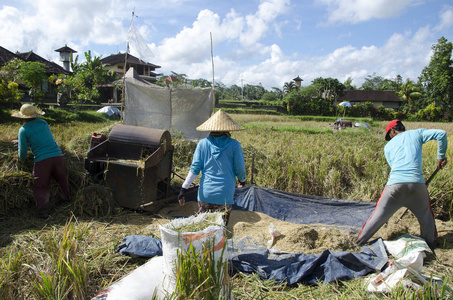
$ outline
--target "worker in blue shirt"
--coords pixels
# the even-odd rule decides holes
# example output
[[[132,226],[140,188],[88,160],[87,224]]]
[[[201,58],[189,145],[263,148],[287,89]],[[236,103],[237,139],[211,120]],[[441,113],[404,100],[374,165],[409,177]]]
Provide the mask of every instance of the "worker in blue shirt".
[[[18,137],[18,153],[21,162],[25,162],[28,154],[28,149],[30,149],[34,156],[34,162],[32,174],[34,179],[33,184],[33,190],[38,211],[39,216],[45,219],[49,218],[50,210],[49,198],[50,194],[50,181],[52,176],[58,182],[63,195],[61,202],[65,203],[70,201],[69,187],[65,163],[61,150],[56,143],[47,122],[38,118],[45,113],[30,104],[25,104],[21,106],[20,111],[13,112],[12,116],[19,118],[24,119],[25,123],[19,130]]]
[[[237,177],[239,189],[244,186],[246,178],[246,173],[243,152],[240,144],[237,140],[230,138],[230,131],[243,130],[241,126],[235,122],[225,113],[220,109],[210,118],[196,129],[199,131],[209,131],[210,135],[199,142],[195,150],[190,170],[182,187],[178,198],[180,205],[184,205],[185,201],[184,194],[198,175],[202,173],[200,180],[198,192],[198,213],[210,211],[220,211],[225,212],[224,218],[225,226],[228,224],[229,217],[234,201],[234,194]]]
[[[391,169],[387,183],[379,199],[376,204],[376,208],[369,219],[363,226],[357,240],[358,244],[364,244],[384,225],[396,211],[403,207],[407,207],[416,217],[420,225],[420,235],[427,243],[430,248],[434,249],[437,243],[437,232],[429,196],[423,175],[422,164],[422,148],[423,144],[431,140],[436,140],[438,145],[437,158],[437,167],[441,170],[447,163],[446,155],[447,145],[447,135],[444,130],[430,129],[418,129],[405,131],[405,127],[400,120],[393,120],[387,124],[385,138],[388,142],[384,148],[385,157]]]

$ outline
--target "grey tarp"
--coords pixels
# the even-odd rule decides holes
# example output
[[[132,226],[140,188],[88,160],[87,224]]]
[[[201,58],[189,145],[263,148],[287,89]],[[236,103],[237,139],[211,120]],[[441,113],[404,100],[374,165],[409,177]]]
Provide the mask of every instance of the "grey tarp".
[[[171,130],[173,129],[182,133],[185,138],[191,140],[197,140],[206,137],[208,133],[196,131],[196,128],[203,123],[210,117],[213,110],[213,93],[211,88],[173,88],[163,87],[147,82],[139,77],[132,67],[125,75],[125,99],[124,124],[129,125],[160,129]]]

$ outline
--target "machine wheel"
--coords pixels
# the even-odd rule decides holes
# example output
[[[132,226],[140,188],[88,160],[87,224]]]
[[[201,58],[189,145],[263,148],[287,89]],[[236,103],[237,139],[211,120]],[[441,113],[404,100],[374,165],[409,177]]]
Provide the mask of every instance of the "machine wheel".
[[[91,216],[98,217],[103,217],[108,216],[112,214],[114,210],[114,203],[112,195],[110,191],[103,186],[94,184],[87,186],[83,189],[83,199],[84,197],[83,206],[83,212]]]

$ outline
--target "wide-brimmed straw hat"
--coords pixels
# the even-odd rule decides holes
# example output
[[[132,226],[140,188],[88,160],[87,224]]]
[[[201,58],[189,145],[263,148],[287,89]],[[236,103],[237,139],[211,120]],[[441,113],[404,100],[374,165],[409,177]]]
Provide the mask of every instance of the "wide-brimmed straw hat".
[[[45,114],[46,113],[42,111],[36,107],[30,104],[25,104],[21,106],[20,111],[14,111],[11,116],[14,117],[25,119],[37,118]]]
[[[206,121],[195,129],[199,131],[220,132],[224,132],[244,130],[244,128],[237,123],[228,115],[220,109]]]

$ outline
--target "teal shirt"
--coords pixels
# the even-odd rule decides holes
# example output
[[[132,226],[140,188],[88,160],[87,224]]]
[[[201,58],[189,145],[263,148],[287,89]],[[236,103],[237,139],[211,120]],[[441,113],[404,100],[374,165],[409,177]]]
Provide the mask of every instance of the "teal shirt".
[[[29,147],[34,156],[34,162],[38,162],[48,158],[62,156],[62,152],[56,143],[53,137],[49,126],[46,121],[36,118],[26,123],[19,129],[18,138],[18,151],[19,157],[22,161],[26,160]]]
[[[210,136],[199,142],[194,153],[192,164],[190,170],[193,174],[197,175],[202,171],[198,193],[198,200],[202,202],[216,204],[234,204],[234,194],[236,183],[236,177],[241,181],[245,181],[246,177],[245,163],[242,149],[238,141],[227,136],[214,137]]]
[[[447,147],[448,145],[446,132],[444,130],[428,129],[417,129],[415,130],[409,130],[398,134],[391,139],[384,148],[385,157],[391,169],[387,185],[409,182],[420,183],[425,183],[422,167],[422,148],[423,144],[431,140],[437,140],[438,146],[437,159],[441,159],[445,158]]]

